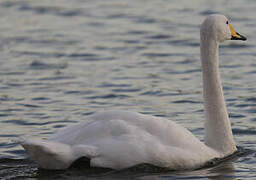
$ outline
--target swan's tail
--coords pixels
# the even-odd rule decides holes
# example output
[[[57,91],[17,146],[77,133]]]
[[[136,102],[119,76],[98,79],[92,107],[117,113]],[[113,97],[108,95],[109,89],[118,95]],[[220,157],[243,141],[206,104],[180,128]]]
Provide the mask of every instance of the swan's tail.
[[[38,138],[33,138],[25,139],[23,138],[19,140],[19,142],[27,152],[34,161],[38,164],[40,168],[49,169],[65,169],[69,167],[73,161],[73,155],[71,147],[69,145],[57,142],[47,140],[43,140]]]

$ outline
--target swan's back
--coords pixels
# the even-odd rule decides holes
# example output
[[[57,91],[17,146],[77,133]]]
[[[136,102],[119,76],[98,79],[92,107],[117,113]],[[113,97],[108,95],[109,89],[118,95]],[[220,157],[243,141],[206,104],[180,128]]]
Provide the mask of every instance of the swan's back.
[[[67,144],[73,145],[77,144],[94,143],[97,141],[104,139],[112,139],[127,138],[128,141],[130,137],[131,138],[135,139],[147,138],[151,139],[152,138],[164,144],[168,144],[174,146],[182,148],[190,146],[191,147],[201,143],[190,131],[172,121],[163,118],[146,115],[134,112],[126,111],[108,111],[89,116],[86,121],[68,127],[57,133],[50,140],[61,142]]]

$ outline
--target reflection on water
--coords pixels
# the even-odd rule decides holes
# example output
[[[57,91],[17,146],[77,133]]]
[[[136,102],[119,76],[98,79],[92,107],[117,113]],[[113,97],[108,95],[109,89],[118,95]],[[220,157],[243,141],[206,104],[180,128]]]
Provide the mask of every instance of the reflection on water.
[[[152,179],[157,179],[161,180],[168,179],[199,179],[206,178],[210,180],[232,180],[238,179],[236,173],[239,171],[234,167],[237,160],[244,157],[255,154],[254,152],[247,150],[242,150],[238,153],[237,153],[226,160],[222,162],[218,162],[217,165],[213,165],[206,168],[201,169],[192,171],[171,171],[162,169],[157,167],[146,165],[141,165],[133,167],[128,169],[117,171],[112,170],[108,169],[96,168],[87,169],[87,163],[83,163],[83,161],[76,162],[70,169],[66,170],[47,170],[37,169],[35,164],[31,161],[27,159],[23,160],[1,160],[0,163],[5,165],[0,168],[0,172],[8,178],[20,177],[24,178],[51,179],[77,179],[81,178],[100,179],[106,180],[107,179],[141,179],[145,180]],[[239,177],[243,177],[243,173],[240,173]],[[11,173],[14,169],[16,172],[15,174]]]
[[[222,179],[229,180],[236,180],[235,175],[234,177],[235,172],[235,168],[233,163],[231,162],[225,162],[226,163],[222,164],[222,166],[214,168],[216,169],[211,170],[212,176],[207,178],[210,180],[224,180]]]
[[[0,4],[0,50],[1,54],[0,65],[0,175],[7,178],[28,177],[44,177],[64,178],[88,176],[77,169],[75,173],[63,172],[45,172],[40,174],[35,165],[27,159],[26,155],[22,149],[15,141],[19,136],[34,136],[47,137],[66,125],[85,120],[85,116],[97,112],[110,109],[129,110],[165,117],[183,125],[203,140],[203,118],[201,71],[201,67],[199,59],[199,25],[207,14],[220,13],[227,15],[236,29],[248,37],[248,42],[227,42],[221,45],[220,54],[220,64],[225,96],[237,145],[248,149],[255,150],[256,77],[255,44],[255,2],[250,0],[241,1],[237,0],[231,1],[220,0],[214,1],[205,0],[193,1],[180,0],[176,1],[154,0],[142,1],[131,0],[126,2],[117,0],[99,1],[85,1],[49,0],[41,1],[25,0],[21,1],[11,0],[2,0]],[[255,162],[255,154],[250,154],[227,163],[233,165],[236,169],[226,168],[226,163],[214,168],[195,171],[153,175],[145,174],[133,178],[142,179],[200,179],[205,177],[218,179],[254,179],[256,170],[254,166]],[[125,174],[121,174],[115,178],[125,178]],[[104,179],[105,175],[91,179]]]

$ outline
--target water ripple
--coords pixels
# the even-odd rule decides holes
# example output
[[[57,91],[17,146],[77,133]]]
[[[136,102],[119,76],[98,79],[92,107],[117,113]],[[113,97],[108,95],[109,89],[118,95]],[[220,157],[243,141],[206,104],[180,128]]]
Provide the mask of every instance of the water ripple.
[[[29,121],[18,119],[20,120],[6,120],[2,121],[2,123],[11,124],[13,124],[21,126],[40,126],[54,124],[62,124],[63,122],[67,123],[65,122],[74,122],[72,121],[67,120],[63,121],[56,121],[40,122],[27,122]]]
[[[44,69],[48,69],[46,70],[51,69],[64,69],[68,67],[68,64],[67,63],[59,64],[53,64],[41,62],[37,60],[33,61],[30,65],[30,68],[35,69],[43,70]]]
[[[182,56],[186,54],[180,53],[145,53],[143,54],[141,55],[143,56],[156,58],[154,57],[167,57],[178,56]]]
[[[18,9],[21,11],[31,11],[37,14],[52,14],[60,16],[71,17],[76,16],[80,16],[84,13],[78,9],[72,10],[64,9],[59,7],[45,6],[39,6],[35,7],[31,6],[28,4],[22,4]]]
[[[248,129],[242,129],[232,128],[233,133],[236,135],[236,134],[239,135],[256,135],[256,130]]]
[[[120,99],[129,98],[130,96],[122,94],[108,94],[104,95],[94,96],[85,97],[88,99],[113,99],[117,98]]]
[[[199,104],[200,103],[201,104],[203,102],[189,100],[176,100],[178,101],[174,101],[171,103],[181,104],[179,103],[186,104],[184,103],[193,104]]]
[[[164,39],[169,39],[173,37],[171,35],[163,34],[158,34],[156,35],[149,36],[146,38],[151,39],[161,40]]]

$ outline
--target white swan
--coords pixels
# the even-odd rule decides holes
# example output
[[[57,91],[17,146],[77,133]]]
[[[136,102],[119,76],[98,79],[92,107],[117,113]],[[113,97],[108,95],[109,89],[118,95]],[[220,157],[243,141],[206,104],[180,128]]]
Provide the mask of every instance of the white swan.
[[[87,117],[88,121],[75,124],[62,130],[47,140],[42,140],[37,138],[23,139],[20,143],[28,153],[34,161],[38,163],[39,167],[47,169],[63,169],[67,168],[76,160],[82,157],[86,157],[90,159],[90,165],[94,167],[103,167],[117,169],[127,168],[142,163],[147,163],[162,167],[166,167],[174,170],[191,169],[202,167],[206,162],[216,158],[221,158],[231,154],[237,150],[234,141],[223,95],[221,82],[218,67],[218,47],[220,42],[231,39],[246,40],[245,37],[235,32],[233,28],[224,15],[211,15],[202,23],[200,31],[201,41],[200,47],[201,51],[201,60],[203,72],[203,85],[204,103],[206,119],[205,128],[205,144],[200,141],[188,130],[172,121],[162,118],[126,111],[112,111],[100,113]]]

